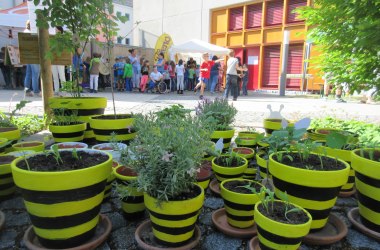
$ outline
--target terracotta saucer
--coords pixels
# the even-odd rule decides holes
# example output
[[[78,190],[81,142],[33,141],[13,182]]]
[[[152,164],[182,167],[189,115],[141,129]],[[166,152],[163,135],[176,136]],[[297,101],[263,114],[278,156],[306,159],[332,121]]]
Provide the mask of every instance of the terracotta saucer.
[[[345,198],[350,197],[355,194],[356,190],[355,187],[353,190],[345,192],[341,191],[339,193],[339,197]]]
[[[95,234],[90,240],[83,244],[79,246],[71,248],[67,248],[66,250],[87,250],[94,249],[106,240],[111,231],[112,227],[112,223],[111,222],[107,216],[101,214],[99,220],[99,222],[97,226]],[[38,250],[49,249],[43,247],[38,240],[37,236],[36,236],[32,226],[30,226],[26,231],[23,238],[26,246],[29,250]]]
[[[0,213],[0,230],[1,230],[5,223],[5,216],[3,212],[1,210]]]
[[[215,179],[214,179],[210,182],[209,187],[210,189],[215,195],[220,196],[221,191],[220,190],[220,186],[219,182]]]
[[[150,219],[146,220],[137,227],[135,233],[135,239],[140,247],[143,249],[148,250],[160,250],[164,249],[173,250],[182,250],[191,249],[195,247],[199,242],[201,237],[201,232],[198,226],[196,224],[194,234],[190,241],[187,244],[180,247],[169,247],[161,245],[155,242],[155,240],[152,231],[152,227]]]
[[[256,235],[257,233],[257,229],[256,225],[253,226],[248,228],[244,228],[244,229],[232,227],[232,226],[228,224],[227,220],[227,216],[224,207],[213,212],[212,217],[213,224],[216,226],[218,230],[225,234],[233,237],[242,238],[250,238]]]
[[[261,250],[261,249],[259,245],[259,239],[257,235],[256,237],[252,238],[249,242],[249,250]],[[298,249],[300,249],[299,247]]]
[[[348,218],[350,221],[354,226],[356,228],[361,232],[364,234],[377,240],[380,241],[380,233],[372,230],[363,225],[360,219],[359,208],[357,207],[352,209],[348,212]]]
[[[343,222],[340,218],[333,214],[330,214],[330,215],[326,224],[324,228],[319,231],[315,232],[309,234],[303,238],[303,243],[313,245],[327,245],[332,244],[339,241],[347,235],[348,231],[347,225]]]

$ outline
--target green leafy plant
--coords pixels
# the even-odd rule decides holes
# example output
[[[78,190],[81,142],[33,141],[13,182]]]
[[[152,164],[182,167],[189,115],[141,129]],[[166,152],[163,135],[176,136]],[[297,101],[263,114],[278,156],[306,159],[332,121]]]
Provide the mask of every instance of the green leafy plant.
[[[337,149],[348,150],[352,150],[358,148],[359,146],[357,142],[357,139],[350,134],[346,134],[333,131],[326,136],[326,146],[332,148]]]
[[[64,126],[76,124],[78,123],[78,110],[68,110],[65,108],[60,108],[58,109],[54,109],[53,113],[52,124],[59,126]]]
[[[136,116],[134,125],[139,132],[128,148],[128,155],[122,162],[125,166],[129,166],[138,174],[138,180],[136,184],[139,190],[143,191],[156,198],[159,202],[171,200],[177,198],[182,194],[188,192],[191,188],[196,180],[196,175],[205,152],[209,149],[209,132],[203,129],[199,120],[195,117],[188,116],[184,117],[179,116],[165,117],[160,117],[153,113],[146,115],[138,115]]]
[[[63,161],[60,154],[59,149],[57,144],[54,144],[52,147],[52,152],[53,156],[57,163],[57,165],[63,164]],[[48,154],[50,154],[49,152]]]
[[[176,104],[166,108],[160,111],[156,112],[156,115],[161,119],[165,117],[179,117],[184,118],[190,114],[191,110],[187,109],[184,108],[184,106],[180,104]]]
[[[236,108],[229,104],[227,99],[221,98],[216,98],[212,100],[205,98],[199,102],[196,108],[196,114],[200,117],[204,124],[203,126],[207,126],[213,130],[228,130],[233,122],[237,112]]]

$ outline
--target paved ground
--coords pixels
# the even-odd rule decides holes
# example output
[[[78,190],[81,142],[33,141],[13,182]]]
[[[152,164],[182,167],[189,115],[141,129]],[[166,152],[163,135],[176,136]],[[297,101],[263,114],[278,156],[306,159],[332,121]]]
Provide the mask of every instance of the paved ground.
[[[371,105],[359,104],[355,101],[346,103],[337,103],[333,100],[312,99],[294,96],[281,98],[273,95],[266,95],[254,93],[247,97],[241,97],[234,104],[238,110],[235,126],[242,128],[248,126],[262,127],[262,119],[268,115],[267,105],[271,104],[274,110],[278,110],[281,103],[285,106],[282,113],[287,119],[295,119],[306,116],[319,117],[330,115],[345,119],[358,119],[379,124],[380,118],[379,105]],[[201,241],[195,249],[200,250],[221,250],[248,249],[248,241],[227,236],[219,232],[212,223],[211,216],[216,209],[223,207],[223,201],[208,190],[206,196],[204,207],[198,222],[202,235]],[[180,103],[187,108],[194,108],[197,104],[197,97],[192,93],[188,92],[182,96],[174,94],[159,95],[134,93],[130,94],[122,93],[115,93],[117,113],[141,112],[145,113],[152,110],[157,110],[172,104]],[[18,194],[6,201],[0,202],[0,209],[6,214],[6,224],[0,233],[0,250],[11,249],[26,249],[22,239],[24,233],[30,223],[21,198]],[[134,239],[134,234],[136,227],[141,221],[133,222],[127,221],[122,215],[120,208],[120,201],[114,195],[111,200],[103,205],[101,212],[111,219],[113,226],[111,234],[107,241],[97,249],[102,250],[115,249],[119,250],[130,249],[139,249]],[[348,220],[346,214],[350,209],[357,206],[356,198],[339,198],[332,212],[341,218],[349,226],[349,232],[345,239],[335,244],[321,247],[304,245],[300,248],[306,250],[335,249],[380,249],[380,244],[374,240],[365,236],[353,228]],[[15,106],[23,97],[23,91],[14,91],[0,90],[0,110],[8,111],[10,105]],[[27,100],[32,100],[22,112],[26,113],[43,114],[41,98],[28,96]],[[109,101],[106,113],[112,113],[111,101]],[[110,93],[98,93],[97,96],[105,96],[110,100]],[[10,103],[13,93],[17,94]]]

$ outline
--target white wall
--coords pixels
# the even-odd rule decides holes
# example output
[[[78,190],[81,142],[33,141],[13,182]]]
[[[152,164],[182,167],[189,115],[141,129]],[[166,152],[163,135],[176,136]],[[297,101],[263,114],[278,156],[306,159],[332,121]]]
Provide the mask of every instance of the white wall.
[[[168,33],[172,37],[174,44],[179,44],[194,38],[203,40],[208,42],[210,35],[210,9],[218,8],[235,4],[250,2],[255,2],[251,0],[134,0],[133,2],[134,22],[141,21],[141,22],[134,32],[134,45],[143,47],[154,48],[157,38],[163,33]]]
[[[127,12],[129,15],[129,19],[127,22],[123,23],[119,22],[118,24],[120,25],[118,27],[119,29],[117,37],[118,36],[125,37],[129,32],[129,35],[125,38],[123,38],[122,43],[123,44],[125,44],[125,39],[129,37],[130,43],[131,46],[133,43],[133,32],[130,31],[132,30],[134,21],[133,16],[133,8],[126,6],[114,3],[114,12],[116,16],[117,11],[122,12],[120,13],[124,16]]]

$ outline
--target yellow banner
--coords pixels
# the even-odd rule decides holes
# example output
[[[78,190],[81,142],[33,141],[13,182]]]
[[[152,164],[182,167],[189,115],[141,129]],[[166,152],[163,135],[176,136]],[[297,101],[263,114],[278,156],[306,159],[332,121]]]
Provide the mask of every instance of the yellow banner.
[[[172,39],[169,34],[164,33],[158,38],[155,46],[154,61],[155,63],[158,59],[158,55],[162,52],[164,53],[164,57],[166,61],[170,59],[169,54],[169,50],[173,43]]]

